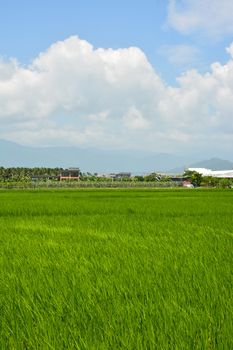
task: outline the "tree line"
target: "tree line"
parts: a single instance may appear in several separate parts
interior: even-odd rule
[[[178,184],[182,187],[182,181],[187,180],[196,187],[230,188],[233,188],[233,179],[221,178],[217,178],[210,176],[203,176],[199,173],[195,171],[191,171],[187,170],[184,174],[179,177],[174,178],[168,175],[162,175],[157,173],[153,173],[142,176],[137,175],[130,177],[122,177],[120,181],[125,182],[141,183],[144,182],[151,183],[155,182],[163,184],[169,184],[174,183]],[[10,167],[8,168],[0,167],[0,182],[4,182],[27,183],[34,181],[41,181],[45,182],[52,181],[58,181],[60,178],[60,173],[65,169],[57,167],[56,168],[42,167],[35,167],[31,168],[23,167]],[[85,173],[80,171],[79,181],[97,183],[119,181],[119,179],[115,179],[102,176],[100,176],[96,173],[93,174],[89,172]]]
[[[8,168],[0,167],[0,181],[30,181],[34,178],[43,179],[54,179],[54,180],[58,178],[60,173],[63,169],[62,168],[58,168],[36,167],[32,168],[22,167],[10,167]]]
[[[204,176],[201,174],[195,171],[191,171],[187,170],[184,173],[184,177],[188,179],[190,182],[190,183],[194,185],[194,187],[203,187],[222,188],[233,188],[233,179],[229,178],[219,178],[211,176]]]

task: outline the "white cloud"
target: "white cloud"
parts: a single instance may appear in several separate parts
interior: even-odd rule
[[[109,49],[95,49],[87,42],[76,37],[72,37],[54,44],[46,52],[42,53],[27,67],[21,66],[16,60],[0,61],[0,137],[32,145],[70,144],[97,147],[143,148],[161,152],[182,151],[194,148],[227,149],[233,140],[233,43],[227,50],[231,57],[225,65],[214,63],[207,74],[201,74],[194,70],[189,70],[178,78],[178,88],[166,85],[151,66],[143,52],[137,48],[132,48],[115,50]]]
[[[133,106],[128,110],[128,112],[123,116],[123,120],[125,125],[128,129],[132,129],[136,130],[137,129],[141,130],[142,129],[147,129],[149,126],[149,124],[148,120],[144,118],[142,114],[138,109]]]
[[[169,0],[168,11],[168,15],[167,22],[169,26],[175,29],[183,34],[190,34],[196,32],[200,32],[209,37],[216,39],[226,34],[233,34],[233,23],[232,19],[233,9],[233,1],[231,0]]]
[[[230,55],[233,59],[233,43],[227,48],[226,49],[226,50]]]
[[[180,44],[178,45],[164,45],[159,49],[159,53],[166,58],[168,62],[175,65],[185,67],[183,66],[188,66],[195,63],[199,62],[200,58],[200,51],[197,47],[190,45],[184,44]]]

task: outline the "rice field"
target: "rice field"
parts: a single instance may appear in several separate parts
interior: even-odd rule
[[[157,190],[115,189],[96,190],[81,189],[77,190],[24,190],[0,191],[0,349],[94,349],[180,349],[233,349],[233,280],[232,276],[233,258],[233,190]]]

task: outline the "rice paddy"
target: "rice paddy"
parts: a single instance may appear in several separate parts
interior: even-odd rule
[[[76,190],[16,190],[0,191],[0,349],[178,349],[233,349],[233,295],[232,291],[233,241],[233,190],[157,190],[115,189],[96,190],[80,189]]]

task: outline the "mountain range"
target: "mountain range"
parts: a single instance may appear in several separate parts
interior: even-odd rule
[[[156,171],[174,173],[182,173],[185,167],[202,167],[209,168],[213,170],[233,169],[233,162],[217,158],[199,161],[197,156],[193,156],[194,159],[190,159],[190,155],[182,156],[164,153],[156,153],[139,151],[119,150],[84,149],[76,147],[35,147],[23,146],[13,142],[4,140],[0,140],[0,166],[7,167],[61,167],[65,168],[70,167],[78,167],[85,172],[94,172],[101,173],[112,172],[129,171],[136,174]]]

